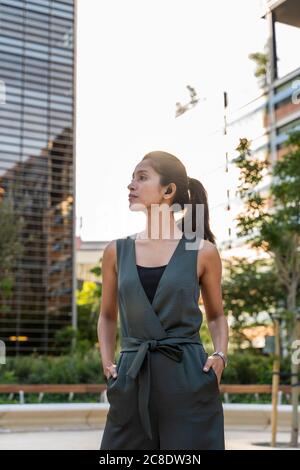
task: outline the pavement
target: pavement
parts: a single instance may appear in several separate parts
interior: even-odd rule
[[[102,437],[103,429],[80,429],[59,430],[47,429],[39,431],[20,431],[0,430],[0,450],[99,450]],[[246,450],[250,449],[267,450],[275,450],[268,445],[270,440],[271,434],[270,428],[253,427],[249,428],[233,426],[225,430],[226,442],[226,450]],[[287,445],[291,432],[287,429],[278,431],[277,442]]]

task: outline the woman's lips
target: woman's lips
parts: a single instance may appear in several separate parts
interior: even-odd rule
[[[130,200],[135,199],[138,197],[136,196],[132,196],[132,195],[127,198]]]

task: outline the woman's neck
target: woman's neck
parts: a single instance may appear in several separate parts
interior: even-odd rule
[[[170,224],[167,226],[163,226],[161,225],[157,226],[149,224],[147,223],[145,230],[139,234],[139,238],[145,238],[149,239],[158,240],[156,239],[162,240],[177,239],[175,240],[181,239],[183,231],[179,230],[176,223],[172,224]]]

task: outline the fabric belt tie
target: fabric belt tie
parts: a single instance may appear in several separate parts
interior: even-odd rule
[[[202,344],[200,340],[199,333],[195,333],[192,337],[167,337],[160,339],[151,339],[147,340],[135,337],[122,337],[122,348],[120,352],[125,352],[138,351],[126,375],[135,380],[138,375],[138,405],[140,418],[143,428],[150,440],[153,437],[149,412],[149,401],[151,386],[151,352],[156,351],[160,352],[169,358],[181,363],[184,350],[178,345],[186,343],[197,344]]]

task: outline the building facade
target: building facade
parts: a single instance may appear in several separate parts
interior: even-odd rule
[[[239,138],[246,138],[251,141],[251,150],[255,156],[262,159],[267,158],[272,165],[288,151],[285,146],[289,131],[293,129],[300,130],[300,56],[294,52],[300,48],[300,15],[299,0],[272,0],[266,2],[262,16],[265,20],[268,33],[267,48],[268,65],[266,69],[266,75],[260,79],[260,92],[255,99],[241,106],[239,110],[228,112],[228,144],[231,160],[229,167],[230,196],[227,203],[229,207],[227,231],[227,235],[222,244],[224,256],[246,252],[243,238],[239,239],[235,236],[236,231],[235,218],[243,209],[242,203],[236,196],[236,190],[238,182],[238,171],[231,162],[237,155],[236,148],[239,143]],[[265,177],[258,189],[265,197],[268,193],[271,181],[269,177]],[[253,253],[253,250],[248,250],[249,256]]]
[[[74,39],[76,27],[74,1],[32,0],[0,0],[0,75],[1,89],[0,112],[0,223],[0,246],[5,249],[0,270],[0,339],[5,342],[7,355],[28,354],[34,352],[42,354],[58,354],[61,346],[55,335],[64,327],[76,324],[76,311],[74,299],[74,256],[75,149],[74,140],[75,118],[75,44]]]

